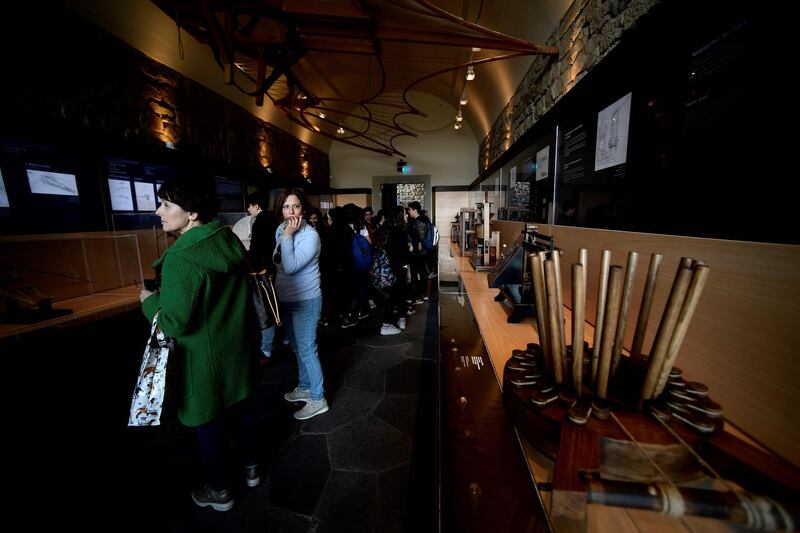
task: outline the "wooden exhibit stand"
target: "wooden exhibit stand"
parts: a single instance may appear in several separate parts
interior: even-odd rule
[[[513,349],[524,349],[528,343],[539,343],[536,320],[530,317],[517,324],[509,324],[506,320],[507,316],[501,305],[494,300],[499,290],[488,288],[487,273],[474,271],[466,258],[459,257],[457,247],[452,247],[451,252],[471,305],[494,370],[499,388],[503,386],[503,369]],[[689,516],[678,518],[668,517],[655,512],[591,504],[586,506],[585,519],[581,520],[550,514],[556,531],[615,531],[682,531],[703,532],[738,531],[743,529],[732,524],[708,518]],[[562,498],[569,492],[569,487],[554,487],[554,480],[566,478],[558,475],[558,470],[569,466],[569,458],[555,462],[521,437],[522,448],[529,467],[532,479],[548,511],[552,511],[554,490],[559,491]],[[581,439],[581,432],[565,422],[561,427],[561,440]],[[591,343],[595,329],[586,323],[584,339]],[[571,332],[571,316],[569,309],[565,309],[565,329]],[[573,442],[579,449],[586,443]],[[737,433],[735,429],[726,426],[726,430]],[[559,505],[564,506],[563,500]]]
[[[17,298],[30,304],[41,298],[51,301],[53,311],[70,310],[68,314],[52,313],[53,317],[31,323],[0,323],[0,340],[53,327],[75,326],[135,309],[140,306],[136,283],[143,284],[143,278],[151,278],[155,276],[150,266],[170,242],[164,233],[153,228],[148,230],[134,230],[123,232],[95,232],[2,236],[0,240],[0,265],[4,266],[0,280],[0,298]]]
[[[61,300],[53,304],[54,309],[70,309],[73,313],[48,320],[45,320],[31,324],[0,324],[0,339],[57,326],[77,326],[87,321],[98,320],[116,314],[139,308],[139,289],[132,285],[131,286],[105,291],[99,293]]]

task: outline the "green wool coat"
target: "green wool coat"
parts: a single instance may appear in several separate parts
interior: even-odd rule
[[[224,408],[248,397],[251,393],[252,337],[248,330],[248,283],[244,249],[238,238],[220,221],[212,221],[187,231],[152,264],[154,268],[161,271],[161,291],[146,298],[142,304],[142,310],[150,322],[160,308],[158,323],[166,335],[176,339],[176,349],[171,355],[177,390],[168,392],[177,405],[177,414],[180,422],[188,426],[198,426],[217,418]]]

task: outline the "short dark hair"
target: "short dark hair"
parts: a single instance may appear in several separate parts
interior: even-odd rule
[[[422,208],[420,202],[416,201],[412,201],[407,204],[407,208],[417,210],[415,211],[420,212]]]
[[[269,200],[267,194],[261,190],[257,190],[247,195],[246,202],[246,206],[253,205],[257,205],[263,210],[267,210],[269,206]]]
[[[366,206],[363,210],[364,214],[371,213],[375,214],[371,206]]]
[[[302,188],[289,187],[282,190],[275,207],[275,212],[279,220],[283,220],[282,209],[284,203],[289,196],[293,195],[297,196],[301,203],[303,209],[303,213],[307,213],[312,207],[305,194]]]
[[[214,184],[210,177],[200,175],[196,176],[187,174],[183,174],[176,177],[168,178],[160,187],[157,194],[160,198],[176,204],[186,211],[197,213],[198,220],[202,223],[210,222],[217,216],[219,209],[219,201]]]

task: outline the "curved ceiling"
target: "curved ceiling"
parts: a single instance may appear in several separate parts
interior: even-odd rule
[[[278,45],[302,22],[309,29],[303,37],[312,40],[296,58],[290,45],[269,49],[284,54],[264,67],[262,80],[284,65],[292,65],[292,75],[280,77],[277,72],[265,108],[278,107],[293,121],[308,129],[302,137],[318,137],[327,130],[329,139],[342,140],[335,130],[342,125],[346,137],[364,129],[364,116],[386,126],[364,147],[383,153],[398,153],[390,142],[399,134],[410,133],[401,113],[416,113],[413,107],[391,112],[385,111],[398,103],[411,106],[402,96],[405,89],[429,93],[456,106],[464,88],[469,102],[461,110],[479,144],[513,94],[537,53],[554,53],[554,48],[533,44],[546,42],[571,2],[567,0],[324,0],[267,0],[244,2],[185,1],[155,0],[155,4],[171,17],[184,8],[178,22],[214,51],[214,59],[223,67],[218,76],[241,84],[240,90],[257,93],[258,54],[236,52],[226,59],[224,43],[234,29],[245,29],[245,51],[248,38],[272,39]],[[67,4],[92,4],[91,9],[113,12],[101,20],[125,21],[123,11],[135,8],[132,2],[72,1]],[[352,102],[354,94],[388,106],[381,111]],[[475,64],[476,79],[467,83],[464,78],[470,58]],[[225,9],[240,8],[238,15],[226,22]],[[377,89],[382,80],[377,74],[382,66],[387,75],[383,81],[383,96]],[[272,18],[247,16],[248,11],[272,14]],[[148,21],[138,21],[138,32],[148,32]],[[525,56],[490,62],[491,58],[516,54]],[[411,82],[436,71],[443,73],[416,83]],[[201,80],[195,80],[213,88],[220,80]],[[331,21],[346,21],[349,25],[333,24],[338,34],[331,32]],[[328,47],[326,55],[308,52]],[[484,44],[481,51],[469,52],[476,44]],[[316,138],[315,146],[330,144]],[[369,38],[359,40],[360,31]]]

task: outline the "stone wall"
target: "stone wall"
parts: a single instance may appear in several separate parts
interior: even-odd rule
[[[401,184],[397,184],[397,199],[398,205],[407,206],[409,202],[418,200],[425,210],[425,183],[403,183]]]
[[[559,47],[559,57],[537,56],[514,95],[499,116],[481,144],[479,152],[479,168],[483,171],[529,129],[565,94],[612,50],[620,41],[624,32],[635,25],[636,21],[659,2],[654,0],[575,0],[546,44]]]

